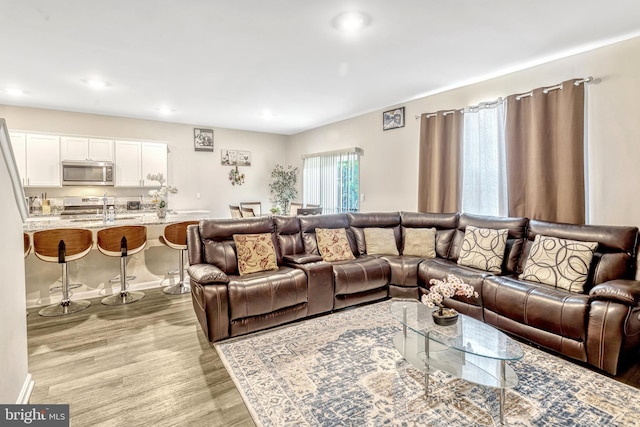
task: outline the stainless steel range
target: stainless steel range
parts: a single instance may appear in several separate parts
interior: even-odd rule
[[[86,197],[64,197],[63,204],[63,210],[60,214],[65,216],[70,215],[99,215],[103,213],[104,203],[103,197],[91,196]],[[107,197],[106,204],[107,209],[115,204],[115,197]]]

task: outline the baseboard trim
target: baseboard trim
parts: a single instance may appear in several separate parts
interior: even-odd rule
[[[25,380],[17,400],[15,404],[28,404],[30,399],[31,394],[33,390],[35,383],[30,373],[27,373]]]

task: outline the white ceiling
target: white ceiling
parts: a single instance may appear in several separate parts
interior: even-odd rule
[[[0,103],[258,131],[290,134],[398,104],[435,92],[512,71],[605,44],[640,35],[640,0],[553,0],[234,0],[2,0],[0,18]],[[330,23],[338,13],[356,10],[366,12],[371,18],[370,26],[358,34],[341,34]],[[97,91],[82,82],[97,76],[111,83],[108,88]],[[28,93],[18,98],[6,93],[7,87],[19,87]],[[165,104],[175,111],[163,117],[157,109]],[[261,116],[266,109],[275,115],[270,121]]]

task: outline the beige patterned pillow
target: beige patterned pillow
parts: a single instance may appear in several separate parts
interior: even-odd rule
[[[436,245],[436,228],[404,228],[404,244],[403,255],[411,256],[415,256],[423,258],[436,258],[436,253],[435,247]]]
[[[365,228],[364,232],[366,247],[366,252],[370,255],[374,254],[383,255],[399,255],[393,228]]]
[[[467,226],[459,257],[457,263],[460,265],[472,267],[482,270],[495,273],[500,273],[506,247],[506,243],[508,234],[508,229],[499,230],[479,228],[472,226]]]
[[[316,239],[319,252],[324,261],[338,261],[355,259],[346,234],[346,230],[342,228],[338,229],[326,229],[316,228]]]
[[[569,291],[582,293],[587,279],[594,252],[598,246],[598,242],[586,242],[562,239],[540,235],[536,236],[519,279],[533,281],[558,287]]]
[[[271,237],[270,233],[262,234],[238,234],[233,236],[236,247],[238,267],[241,276],[251,273],[278,269],[276,253]]]

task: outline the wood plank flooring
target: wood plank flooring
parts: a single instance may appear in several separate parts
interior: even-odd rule
[[[210,347],[198,325],[192,306],[190,295],[173,296],[164,294],[161,289],[144,290],[146,296],[143,300],[126,306],[114,307],[103,306],[98,299],[92,300],[92,305],[85,311],[64,317],[46,318],[39,316],[34,308],[28,317],[29,370],[36,382],[30,403],[41,404],[70,403],[71,426],[254,426],[240,395],[214,349]],[[640,360],[635,365],[619,375],[617,379],[640,389]]]
[[[103,306],[99,299],[91,300],[92,304],[87,310],[64,317],[45,318],[38,315],[34,308],[27,318],[28,325],[29,369],[36,383],[29,403],[36,404],[70,403],[71,426],[255,426],[240,395],[214,349],[210,347],[196,320],[189,294],[176,296],[164,294],[161,289],[144,290],[146,295],[143,300],[124,306],[113,307]]]

